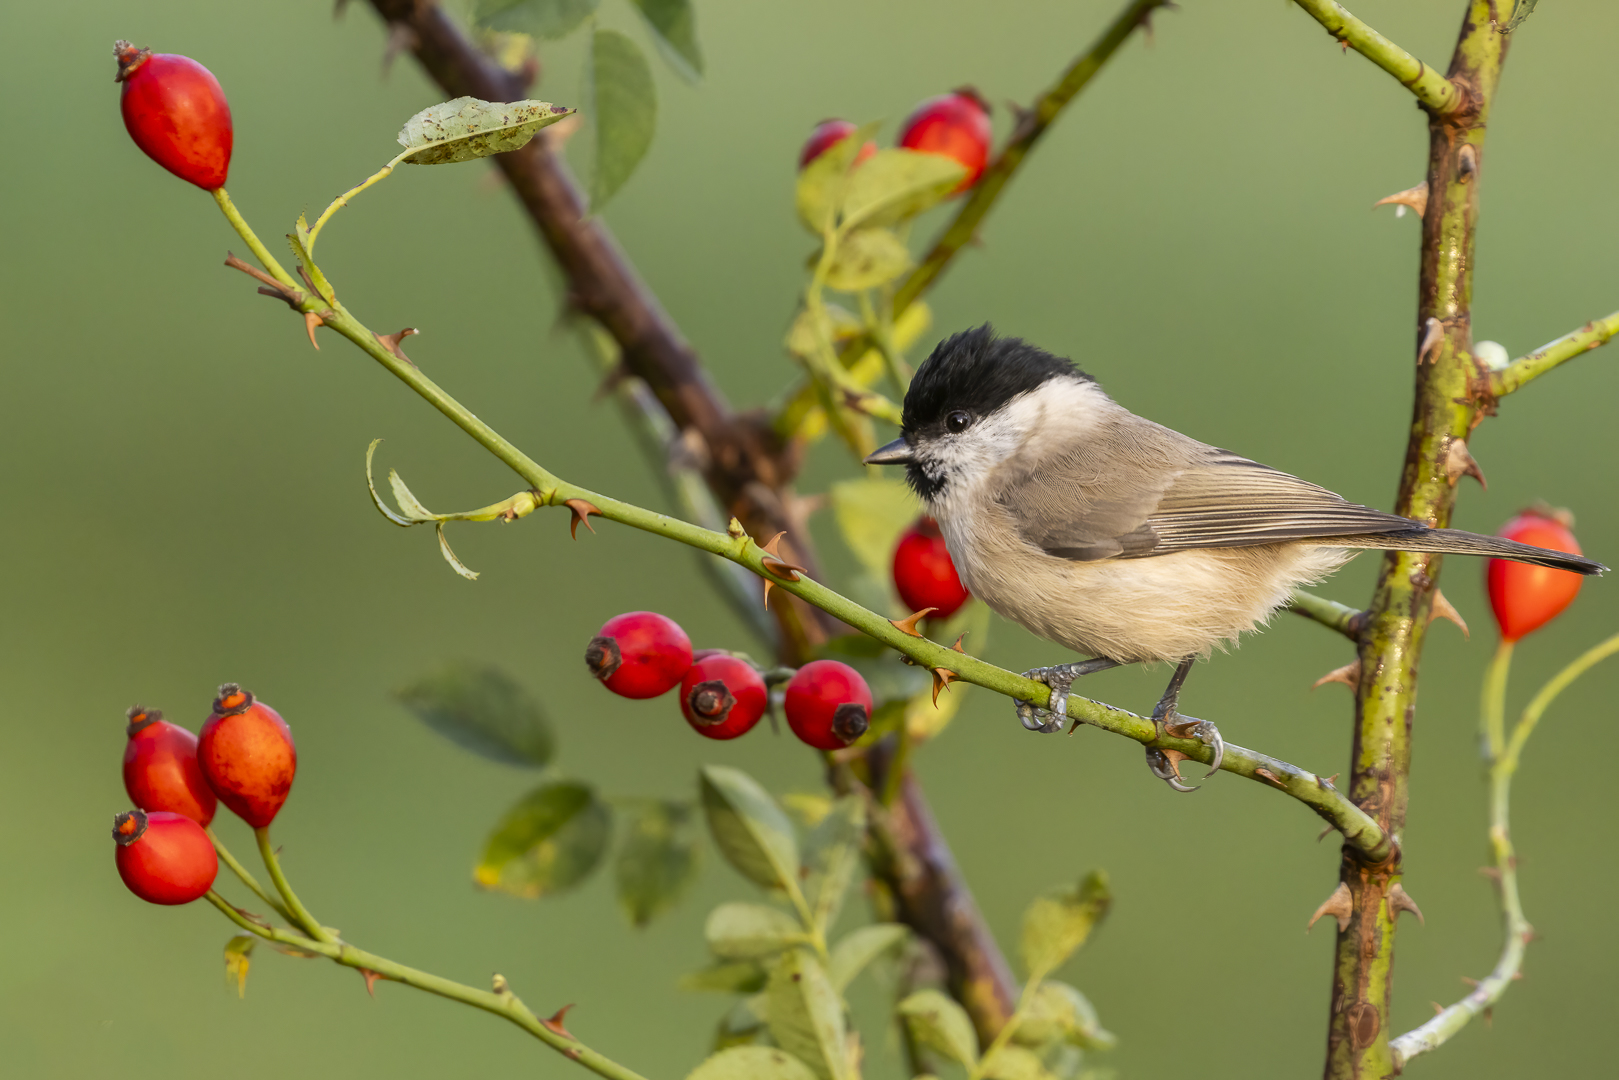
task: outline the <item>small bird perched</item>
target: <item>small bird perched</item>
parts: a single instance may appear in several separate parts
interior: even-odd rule
[[[1262,624],[1300,586],[1318,581],[1343,565],[1360,548],[1493,556],[1592,575],[1608,569],[1589,559],[1490,536],[1432,527],[1347,501],[1326,489],[1163,427],[1123,409],[1071,362],[984,326],[944,339],[918,370],[904,400],[902,436],[866,457],[866,464],[905,464],[909,483],[935,518],[963,583],[994,611],[1093,660],[1026,671],[1026,676],[1053,688],[1049,712],[1019,701],[1017,714],[1031,731],[1061,730],[1070,686],[1078,676],[1129,663],[1173,662],[1175,673],[1152,715],[1159,732],[1199,739],[1214,750],[1213,775],[1224,751],[1215,725],[1178,715],[1178,695],[1194,661]],[[1148,748],[1148,766],[1178,791],[1188,791],[1170,757]]]

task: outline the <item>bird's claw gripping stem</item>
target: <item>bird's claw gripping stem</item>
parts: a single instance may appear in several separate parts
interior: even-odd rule
[[[1097,658],[1086,661],[1032,669],[1023,673],[1024,677],[1051,687],[1050,707],[1045,709],[1037,707],[1030,701],[1020,699],[1015,702],[1017,714],[1025,729],[1043,733],[1054,733],[1062,730],[1067,717],[1067,699],[1072,683],[1079,677],[1116,666],[1117,662],[1103,658]]]
[[[1194,738],[1213,751],[1210,770],[1203,779],[1211,777],[1221,768],[1224,752],[1224,742],[1217,727],[1209,722],[1182,716],[1178,711],[1178,698],[1193,662],[1191,657],[1180,663],[1151,717],[1159,737]],[[1188,756],[1178,751],[1148,747],[1146,751],[1147,764],[1151,772],[1177,792],[1189,792],[1197,789],[1197,785],[1185,785],[1179,774],[1179,763]]]

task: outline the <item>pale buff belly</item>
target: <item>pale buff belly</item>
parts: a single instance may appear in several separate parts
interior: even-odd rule
[[[1077,562],[1049,556],[1022,543],[1007,529],[974,529],[971,543],[965,531],[969,524],[940,517],[947,544],[965,585],[993,610],[1037,634],[1083,654],[1127,662],[1176,661],[1234,643],[1240,634],[1254,630],[1288,599],[1293,587],[1317,581],[1343,564],[1353,553],[1340,549],[1291,545],[1199,549],[1146,558]]]

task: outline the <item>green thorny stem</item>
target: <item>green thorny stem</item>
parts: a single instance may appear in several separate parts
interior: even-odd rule
[[[1498,962],[1488,976],[1478,982],[1470,993],[1419,1027],[1390,1041],[1396,1070],[1415,1056],[1438,1048],[1465,1027],[1472,1018],[1491,1009],[1519,976],[1524,953],[1534,931],[1523,914],[1516,874],[1517,860],[1509,829],[1510,786],[1526,743],[1547,708],[1571,683],[1600,661],[1619,652],[1619,635],[1614,635],[1577,658],[1543,686],[1526,708],[1508,738],[1503,723],[1506,674],[1512,650],[1512,643],[1503,641],[1486,674],[1482,713],[1489,770],[1489,838],[1494,864],[1490,875],[1498,887],[1505,939]]]
[[[1446,467],[1486,411],[1477,386],[1479,367],[1471,352],[1471,293],[1482,149],[1488,116],[1507,49],[1507,38],[1495,30],[1492,0],[1469,0],[1447,79],[1436,82],[1433,73],[1332,4],[1298,1],[1337,36],[1391,72],[1419,98],[1429,120],[1428,202],[1423,220],[1413,415],[1403,475],[1393,512],[1434,528],[1449,525],[1458,474]],[[1325,1075],[1330,1080],[1380,1080],[1396,1072],[1389,1026],[1396,909],[1389,899],[1403,872],[1398,844],[1405,822],[1418,664],[1437,585],[1441,558],[1432,554],[1387,552],[1359,640],[1360,682],[1357,692],[1349,796],[1395,839],[1394,849],[1379,858],[1345,845],[1339,877],[1350,898],[1350,914],[1337,936]]]
[[[527,482],[540,506],[564,506],[568,500],[582,500],[603,518],[679,542],[739,564],[784,592],[790,593],[932,670],[941,668],[970,683],[1044,707],[1051,701],[1049,687],[922,637],[908,634],[892,622],[803,575],[784,569],[734,522],[728,532],[709,530],[598,493],[564,481],[539,465],[442,389],[413,364],[400,358],[338,301],[327,308],[321,298],[302,293],[298,310],[320,313],[324,325],[346,337],[399,378]],[[1386,859],[1395,849],[1389,834],[1339,792],[1328,779],[1267,755],[1227,742],[1222,769],[1272,786],[1305,803],[1346,836],[1346,843],[1372,860]],[[1159,735],[1151,719],[1082,697],[1070,696],[1068,712],[1074,719],[1132,739],[1148,746],[1175,750],[1207,764],[1213,753],[1199,741]],[[235,215],[231,221],[251,246],[259,245],[245,221]],[[316,281],[324,280],[314,267],[305,267]],[[773,573],[766,560],[779,567]]]

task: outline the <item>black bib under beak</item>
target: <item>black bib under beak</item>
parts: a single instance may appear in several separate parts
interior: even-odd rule
[[[916,462],[914,451],[902,436],[879,448],[864,459],[864,465],[909,465]]]

